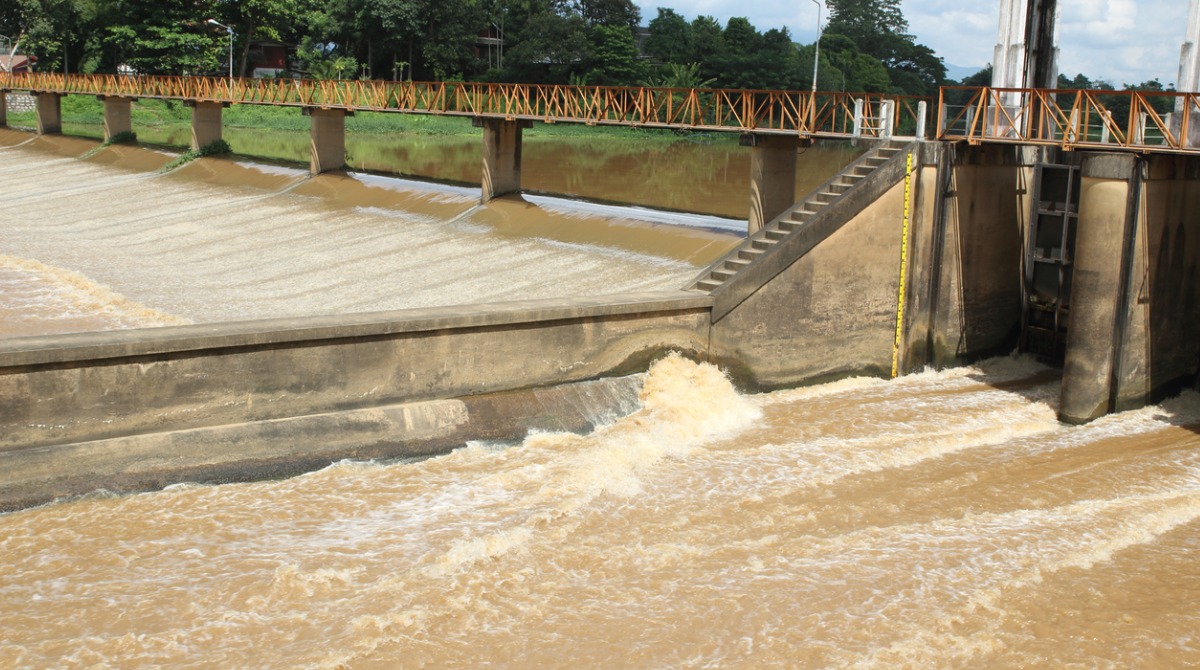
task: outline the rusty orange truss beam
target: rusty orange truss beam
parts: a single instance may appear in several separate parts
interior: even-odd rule
[[[1200,153],[1200,94],[1144,91],[1066,90],[972,87],[945,87],[940,91],[937,139],[952,141],[966,141],[972,144],[1003,143],[1055,146],[1069,150],[1078,148],[1132,151],[1147,153]]]
[[[480,117],[686,130],[796,134],[802,137],[850,137],[853,132],[855,99],[862,99],[866,110],[876,110],[884,99],[897,100],[893,135],[914,131],[918,98],[877,94],[785,91],[505,84],[491,83],[219,78],[170,76],[68,75],[49,73],[15,74],[0,73],[0,90],[210,102]],[[883,134],[878,128],[867,128],[861,134],[874,137]]]

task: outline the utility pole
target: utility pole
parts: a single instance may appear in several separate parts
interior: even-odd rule
[[[232,86],[233,74],[233,52],[234,30],[230,27],[220,23],[211,18],[206,21],[208,23],[224,29],[228,32],[229,46],[228,50],[229,56],[229,72],[228,77]]]

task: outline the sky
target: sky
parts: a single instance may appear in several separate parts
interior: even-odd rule
[[[1158,78],[1164,85],[1176,82],[1180,50],[1186,34],[1189,0],[1059,0],[1060,14],[1058,26],[1059,72],[1071,76],[1081,73],[1094,80],[1104,80],[1118,87]],[[915,40],[932,48],[948,65],[979,68],[992,62],[999,28],[999,0],[902,0],[901,6]],[[796,41],[810,44],[816,37],[817,8],[812,0],[634,0],[641,10],[644,26],[656,16],[658,7],[672,8],[689,20],[699,15],[715,16],[723,25],[731,16],[745,16],[761,31],[786,26]],[[828,11],[822,10],[822,22],[827,21]]]

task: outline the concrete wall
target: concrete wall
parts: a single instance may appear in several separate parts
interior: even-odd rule
[[[301,440],[320,447],[325,463],[345,455],[411,453],[414,442],[441,445],[494,436],[506,413],[501,405],[471,399],[478,396],[644,371],[651,360],[672,349],[701,356],[706,347],[710,300],[678,292],[572,301],[545,301],[467,308],[441,308],[390,313],[109,332],[7,340],[0,345],[0,508],[6,498],[28,499],[37,482],[70,471],[73,477],[52,489],[56,495],[95,485],[100,474],[120,484],[133,466],[146,471],[133,479],[144,483],[149,475],[176,482],[180,473],[229,467],[229,459],[269,464],[289,455]],[[472,403],[491,420],[471,419]],[[259,445],[260,454],[243,454]]]
[[[1200,159],[1176,156],[1154,156],[1145,160],[1141,170],[1141,188],[1137,200],[1135,239],[1130,261],[1121,348],[1115,383],[1113,409],[1120,411],[1159,401],[1193,379],[1200,367]]]
[[[712,358],[728,367],[746,388],[767,389],[860,374],[890,376],[896,333],[904,206],[904,155],[873,173],[869,187],[851,192],[865,203],[842,201],[830,207],[828,220],[819,215],[807,230],[780,243],[786,263],[756,263],[756,270],[742,273],[715,293]],[[1028,187],[1035,155],[1009,147],[974,148],[926,143],[916,152],[910,184],[908,257],[903,329],[898,354],[899,374],[929,366],[950,366],[1013,350],[1017,343],[1022,309],[1021,282],[1023,239],[1029,205]]]
[[[1032,158],[1015,148],[958,146],[949,160],[950,170],[932,206],[940,209],[937,229],[933,233],[940,261],[932,266],[936,274],[936,311],[932,314],[930,364],[948,366],[1012,350],[1017,344],[1022,311],[1021,278],[1024,234],[1029,210],[1029,186],[1032,175]]]
[[[782,241],[750,271],[741,273],[716,291],[711,343],[713,360],[728,368],[739,385],[751,389],[769,389],[859,374],[890,375],[896,326],[904,208],[905,155],[901,153],[871,175],[869,182],[823,210],[803,231]],[[913,174],[913,186],[919,191],[920,169]]]

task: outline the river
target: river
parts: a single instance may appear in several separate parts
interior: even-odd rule
[[[444,456],[413,462],[346,462],[286,480],[215,486],[183,485],[136,495],[97,494],[0,516],[0,667],[507,668],[1180,668],[1200,666],[1200,394],[1190,392],[1159,405],[1072,427],[1055,421],[1059,374],[1023,357],[887,380],[865,378],[761,395],[739,394],[717,369],[670,356],[644,374],[636,411],[589,434],[534,434],[518,444],[474,444]],[[21,317],[25,334],[70,311],[73,329],[372,308],[399,292],[417,300],[476,301],[499,294],[492,284],[525,281],[514,295],[673,285],[729,234],[718,226],[665,224],[688,240],[655,254],[606,243],[612,225],[652,231],[661,225],[555,202],[510,204],[598,223],[585,240],[566,240],[475,219],[445,223],[474,210],[467,193],[406,182],[384,188],[364,178],[345,185],[387,200],[381,212],[298,189],[330,186],[280,169],[226,163],[235,183],[220,185],[193,173],[171,179],[68,159],[43,150],[14,162],[5,148],[0,156],[4,322],[44,308],[42,322]],[[452,263],[448,270],[362,294],[416,264]],[[487,276],[521,259],[521,271],[475,280],[471,269],[498,257]],[[387,249],[393,233],[422,249],[415,258]],[[59,308],[36,290],[66,291]]]

